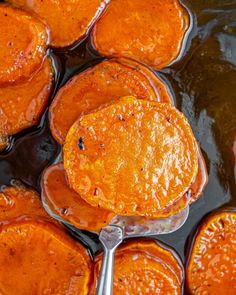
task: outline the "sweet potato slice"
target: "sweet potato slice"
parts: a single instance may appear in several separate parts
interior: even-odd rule
[[[64,164],[70,185],[89,203],[93,206],[100,206],[121,215],[139,215],[158,218],[161,211],[176,203],[190,187],[196,177],[198,166],[197,144],[186,118],[175,108],[169,104],[150,102],[127,97],[121,99],[115,103],[96,112],[83,116],[73,125],[68,133],[64,147]]]
[[[51,45],[57,47],[62,47],[67,46],[72,44],[80,39],[85,36],[91,26],[98,17],[105,7],[107,1],[101,0],[90,0],[86,1],[76,0],[58,0],[60,1],[50,0],[45,1],[39,0],[7,0],[7,2],[21,7],[25,9],[35,13],[39,15],[42,20],[46,23],[50,30],[51,41],[50,42]]]
[[[60,144],[64,143],[66,135],[69,129],[79,116],[86,114],[106,103],[123,96],[132,95],[138,98],[163,102],[171,102],[170,96],[164,83],[149,69],[137,63],[123,59],[114,59],[112,60],[105,61],[86,71],[74,77],[63,87],[59,91],[53,101],[50,108],[50,125],[54,137]]]
[[[34,191],[23,186],[16,186],[4,187],[0,192],[0,222],[13,219],[24,216],[37,217],[41,217],[45,218],[50,219],[49,215],[44,210],[40,201],[39,195]]]
[[[148,0],[144,1],[136,0],[117,0],[111,2],[108,8],[95,25],[92,32],[92,44],[101,55],[112,57],[128,57],[145,63],[156,69],[160,69],[169,64],[179,55],[185,34],[189,26],[189,16],[185,8],[180,4],[179,0]]]
[[[52,67],[50,59],[46,58],[40,69],[27,81],[23,83],[17,84],[8,85],[0,88],[0,138],[6,138],[7,136],[15,134],[20,131],[27,128],[37,124],[44,110],[50,94],[53,85],[54,71]]]
[[[198,147],[198,172],[195,180],[190,187],[190,191],[189,189],[191,195],[190,204],[191,204],[198,200],[202,194],[208,182],[208,175],[206,166],[204,158],[200,149],[200,147]]]
[[[199,199],[203,192],[207,184],[208,180],[208,176],[204,158],[200,150],[200,148],[198,148],[198,172],[196,177],[194,181],[189,188],[187,192],[187,193],[184,194],[180,200],[176,202],[172,205],[159,212],[159,217],[162,218],[168,217],[168,216],[176,214]]]
[[[0,290],[1,294],[21,295],[30,294],[88,294],[89,287],[91,276],[91,263],[88,254],[84,248],[69,237],[62,229],[57,227],[53,224],[42,220],[34,220],[25,219],[18,221],[16,220],[2,225],[0,229]]]
[[[118,249],[115,258],[113,293],[121,295],[124,294],[182,294],[182,287],[184,275],[182,263],[174,252],[160,244],[153,241],[140,241],[136,242],[130,242]],[[95,294],[95,291],[97,283],[97,279],[99,276],[99,271],[101,267],[101,257],[96,258],[95,270],[95,280],[91,294]]]
[[[236,258],[236,211],[223,211],[221,212],[215,213],[204,220],[199,229],[195,237],[191,250],[186,272],[187,272],[187,282],[189,290],[191,294],[216,294],[223,295],[227,294],[231,295],[235,294],[236,286],[236,270],[235,266]]]
[[[42,62],[44,57],[48,39],[46,28],[40,21],[23,11],[4,4],[0,4],[0,84],[6,84],[17,81],[17,80],[27,78],[39,67]]]
[[[85,202],[76,192],[69,187],[67,180],[66,174],[62,163],[48,167],[43,174],[42,179],[42,192],[45,199],[51,210],[63,219],[72,224],[76,227],[80,229],[92,231],[100,231],[102,227],[106,226],[115,215],[109,211],[94,207]]]

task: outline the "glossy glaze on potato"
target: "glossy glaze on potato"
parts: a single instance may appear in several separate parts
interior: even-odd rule
[[[66,142],[64,146],[64,164],[70,185],[89,203],[93,206],[100,206],[121,215],[142,215],[152,217],[159,217],[160,212],[180,200],[187,191],[197,175],[198,165],[197,145],[191,129],[184,115],[171,105],[140,100],[130,97],[126,97],[96,112],[81,117],[71,128],[66,138]]]
[[[2,85],[29,78],[33,73],[34,71],[38,69],[43,61],[47,46],[48,40],[48,35],[46,26],[40,21],[38,19],[22,10],[10,6],[2,3],[0,3],[0,85]]]
[[[72,125],[80,116],[91,112],[107,103],[117,99],[123,96],[132,95],[140,99],[150,100],[164,102],[171,102],[172,100],[166,86],[163,81],[148,68],[138,63],[125,59],[111,59],[103,62],[75,76],[60,89],[54,99],[50,107],[50,125],[53,136],[60,144],[64,143],[66,135]]]
[[[197,295],[210,294],[216,294],[223,295],[227,294],[231,295],[235,294],[236,284],[236,212],[232,210],[214,213],[205,219],[200,226],[193,241],[186,270],[187,282],[187,286],[191,294]]]
[[[92,33],[92,44],[99,53],[104,56],[114,57],[127,57],[144,63],[156,69],[160,69],[171,63],[180,53],[184,37],[190,23],[189,16],[186,10],[181,4],[179,0],[147,0],[143,1],[137,0],[117,0],[111,2],[108,8],[94,27]]]
[[[115,256],[113,294],[115,295],[138,294],[142,295],[147,294],[162,294],[164,295],[169,294],[178,295],[182,294],[182,288],[184,277],[184,273],[182,264],[179,258],[173,251],[161,244],[154,241],[142,240],[129,242],[122,246],[118,249]],[[101,256],[97,258],[96,257],[94,282],[93,287],[90,293],[94,295],[97,284],[97,280],[101,266]]]
[[[104,9],[108,1],[98,0],[90,0],[86,1],[76,0],[56,0],[58,1],[50,0],[43,1],[41,0],[7,0],[8,3],[18,6],[28,11],[37,15],[48,26],[50,33],[50,45],[57,47],[63,47],[71,45],[86,35],[91,26],[94,22],[99,16]]]
[[[111,221],[112,217],[114,217],[114,213],[97,207],[93,207],[87,203],[69,186],[66,174],[64,167],[62,163],[51,166],[44,171],[42,178],[42,193],[44,198],[46,202],[49,206],[52,211],[63,219],[70,223],[77,228],[90,231],[96,231],[98,232]]]
[[[2,144],[4,148],[7,141],[7,137],[15,134],[38,123],[46,107],[53,86],[54,78],[54,70],[52,66],[50,58],[46,57],[40,68],[27,80],[18,84],[13,84],[0,87],[0,138],[2,138]]]
[[[43,208],[38,194],[33,190],[18,184],[13,186],[1,188],[0,197],[0,291],[1,294],[19,295],[32,294],[88,294],[91,278],[91,271],[92,267],[90,259],[86,250],[66,233],[62,226],[50,217]]]

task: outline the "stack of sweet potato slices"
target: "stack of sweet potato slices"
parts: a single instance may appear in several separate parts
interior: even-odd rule
[[[181,210],[188,204],[188,198],[184,205],[182,201],[195,179],[198,171],[198,162],[197,145],[191,129],[185,117],[170,104],[166,104],[136,99],[132,97],[125,97],[99,110],[81,117],[73,125],[67,135],[64,147],[64,163],[70,185],[77,192],[91,205],[112,211],[119,215],[139,215],[151,218],[167,217]]]
[[[109,223],[114,215],[140,215],[152,218],[161,218],[170,216],[180,211],[199,198],[207,182],[207,174],[204,160],[186,118],[172,106],[171,94],[163,81],[148,68],[135,62],[123,58],[107,60],[74,77],[64,86],[59,90],[50,107],[50,126],[55,139],[64,146],[63,150],[65,170],[62,163],[47,169],[43,175],[42,182],[43,195],[50,204],[54,212],[79,228],[94,231]],[[92,224],[89,215],[82,214],[81,218],[76,216],[76,212],[82,212],[85,205],[88,213],[97,211],[101,217]],[[60,190],[58,184],[59,180],[51,175],[60,175]],[[125,95],[133,95],[134,97],[120,98]]]
[[[53,83],[54,75],[54,71],[50,60],[46,55],[46,51],[49,37],[45,26],[41,21],[29,14],[21,10],[9,6],[5,4],[0,4],[0,98],[0,150],[6,147],[9,136],[13,135],[25,129],[37,124],[46,106]]]
[[[64,144],[65,139],[68,132],[73,123],[81,116],[90,112],[124,96],[132,95],[140,99],[171,103],[171,97],[168,89],[162,80],[148,68],[136,62],[122,58],[104,61],[93,67],[75,76],[60,89],[56,95],[50,107],[50,124],[53,135],[59,144]]]

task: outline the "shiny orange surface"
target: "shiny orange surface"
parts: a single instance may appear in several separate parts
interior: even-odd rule
[[[208,182],[208,175],[206,166],[204,158],[200,149],[200,147],[198,147],[198,172],[195,180],[190,187],[190,195],[191,193],[190,204],[191,204],[199,199],[203,192]]]
[[[91,270],[91,263],[88,255],[85,249],[71,238],[61,229],[52,224],[45,221],[37,220],[16,220],[1,226],[0,231],[0,286],[1,294],[22,295],[29,294],[77,294],[84,295],[88,294]]]
[[[45,108],[53,85],[54,71],[49,58],[46,57],[42,65],[34,75],[26,81],[16,84],[7,85],[0,88],[0,138],[2,138],[2,146],[4,147],[7,137],[34,125],[38,123],[41,115]]]
[[[172,205],[167,208],[166,208],[159,212],[159,217],[164,218],[177,213],[179,212],[199,199],[203,192],[208,182],[208,175],[206,167],[204,158],[199,148],[198,155],[198,172],[196,177],[194,181],[190,186],[187,192],[183,195],[181,199],[180,199]]]
[[[40,0],[7,0],[7,2],[21,7],[32,12],[38,15],[50,29],[50,34],[51,38],[50,45],[57,47],[61,47],[70,45],[82,38],[87,32],[90,27],[99,15],[102,10],[104,9],[106,1],[100,0],[89,0],[85,1],[77,0],[48,0],[44,1]]]
[[[163,102],[171,102],[171,98],[165,85],[153,72],[146,67],[134,62],[124,59],[115,59],[111,60],[105,61],[72,78],[65,86],[60,89],[53,101],[50,108],[50,126],[54,137],[60,144],[64,143],[66,135],[73,123],[77,120],[79,116],[89,113],[102,105],[127,95],[132,95],[138,98]]]
[[[158,103],[135,99],[131,97],[126,97],[99,111],[83,116],[72,126],[67,136],[64,148],[64,164],[70,185],[89,203],[93,206],[100,206],[121,215],[142,215],[152,217],[159,217],[159,213],[179,200],[187,190],[197,175],[198,166],[197,145],[191,129],[184,115],[169,104]]]
[[[115,257],[115,264],[113,292],[114,295],[119,294],[119,295],[134,294],[138,294],[142,295],[147,294],[164,294],[162,295],[171,294],[181,294],[184,275],[181,262],[173,252],[152,241],[138,241],[127,243],[117,250]],[[95,282],[91,294],[95,294],[97,280],[101,266],[101,256],[97,258],[95,266]]]
[[[23,216],[40,217],[50,219],[50,218],[45,211],[42,206],[39,195],[33,190],[26,188],[22,186],[11,186],[9,187],[4,187],[0,192],[0,223],[6,221]]]
[[[183,8],[178,0],[147,0],[143,1],[137,0],[117,0],[111,2],[107,9],[100,19],[95,25],[92,32],[92,42],[94,46],[100,54],[105,56],[128,57],[145,63],[156,69],[160,69],[169,64],[179,55],[184,37],[189,25],[189,17],[187,11]]]
[[[0,6],[0,85],[26,79],[39,67],[43,60],[48,40],[48,36],[45,25],[38,20],[25,12],[1,3]]]
[[[17,184],[17,186],[3,187],[0,193],[0,294],[20,295],[31,294],[88,294],[88,285],[90,281],[91,263],[86,250],[68,236],[59,224],[49,217],[43,208],[38,194],[34,191]]]
[[[100,231],[102,227],[106,226],[112,218],[115,215],[109,211],[101,209],[102,208],[93,207],[84,201],[74,190],[70,189],[67,181],[66,174],[62,163],[48,167],[45,171],[42,177],[42,192],[47,203],[50,207],[52,211],[61,217],[65,220],[68,221],[76,227],[80,229],[91,231]]]
[[[208,294],[231,295],[235,294],[236,286],[236,212],[232,211],[223,211],[214,214],[204,220],[196,235],[191,251],[186,271],[187,277],[187,283],[191,294],[203,295]]]

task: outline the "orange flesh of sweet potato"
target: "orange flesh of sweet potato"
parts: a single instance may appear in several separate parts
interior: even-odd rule
[[[50,108],[50,126],[54,137],[60,144],[64,143],[67,133],[72,125],[80,116],[91,112],[104,104],[108,103],[112,100],[115,100],[123,96],[132,95],[138,98],[143,99],[164,102],[171,102],[171,99],[166,87],[162,81],[149,69],[137,63],[123,59],[117,60],[111,60],[105,61],[86,71],[74,77],[63,87],[59,91],[53,101]]]
[[[13,221],[2,225],[0,229],[0,290],[1,294],[22,295],[29,294],[88,294],[91,270],[91,263],[88,255],[85,249],[80,245],[74,241],[62,230],[51,223],[40,220],[31,220],[27,220]]]
[[[36,13],[49,28],[50,32],[51,39],[50,44],[56,47],[62,47],[70,45],[82,38],[88,31],[90,27],[100,14],[104,8],[107,1],[99,0],[89,0],[85,1],[77,0],[57,0],[59,1],[49,0],[45,1],[39,0],[7,0],[7,2],[21,7],[32,12]]]
[[[42,65],[34,75],[28,80],[19,84],[13,84],[5,86],[0,88],[0,138],[5,138],[10,135],[16,134],[17,132],[21,131],[26,128],[30,127],[37,124],[45,108],[53,85],[54,71],[52,67],[51,62],[49,58],[45,58],[45,59]]]
[[[0,223],[4,221],[14,219],[23,216],[37,217],[41,217],[51,219],[47,214],[43,208],[38,194],[34,191],[23,186],[11,186],[9,187],[4,187],[0,192]]]
[[[96,207],[92,207],[87,203],[72,189],[69,186],[65,171],[62,163],[51,166],[45,170],[42,179],[42,188],[44,196],[47,200],[54,212],[71,223],[78,228],[91,231],[99,231],[103,226],[107,225],[114,215],[110,212]],[[191,195],[190,199],[186,194],[174,205],[173,205],[159,213],[159,217],[164,218],[177,213],[184,209],[189,203],[193,203],[201,194],[206,183],[207,179],[206,169],[202,170],[205,166],[203,157],[199,153],[199,164],[198,166],[199,170],[196,178],[194,182],[190,187]]]
[[[236,263],[236,212],[232,211],[224,211],[210,216],[203,222],[196,235],[192,246],[190,255],[186,270],[188,287],[191,294],[216,294],[223,295],[227,294],[231,295],[235,294],[236,284]]]
[[[62,229],[58,227],[58,224],[51,219],[44,210],[40,201],[39,196],[35,191],[21,186],[13,186],[9,187],[3,187],[0,193],[0,261],[1,265],[0,272],[0,294],[23,295],[28,294],[30,289],[32,294],[87,294],[90,275],[91,264],[87,254],[83,248],[68,237]]]
[[[118,249],[115,257],[113,294],[160,294],[181,294],[184,274],[182,265],[178,258],[169,250],[154,242],[148,241],[139,241],[137,242],[130,242]],[[95,290],[101,266],[101,256],[97,258],[95,266],[95,282],[91,294],[95,294]]]
[[[100,231],[102,227],[106,226],[112,218],[115,215],[109,211],[94,207],[85,202],[74,190],[70,189],[67,181],[66,174],[62,163],[48,167],[45,171],[42,177],[42,192],[48,203],[50,207],[54,212],[65,220],[70,222],[76,227],[80,229],[91,231]]]
[[[183,41],[184,36],[189,26],[189,16],[185,8],[180,4],[179,0],[147,0],[143,1],[137,0],[117,0],[111,2],[105,12],[95,25],[92,32],[92,43],[95,48],[102,55],[112,57],[128,57],[147,64],[156,69],[160,69],[169,64],[179,55]]]
[[[48,36],[45,26],[41,22],[25,12],[4,4],[0,4],[0,85],[8,84],[20,80],[27,79],[39,67],[43,60],[47,46]]]
[[[190,187],[190,195],[191,193],[190,204],[191,204],[198,200],[202,194],[208,182],[208,175],[206,166],[204,158],[200,149],[200,147],[198,147],[198,172],[195,180]]]
[[[135,99],[131,97],[126,97],[109,106],[98,111],[81,117],[71,128],[67,136],[64,148],[64,165],[70,185],[89,203],[93,206],[100,206],[121,215],[141,215],[151,217],[159,217],[160,212],[180,200],[193,182],[197,174],[198,164],[197,145],[191,129],[185,117],[171,105]]]
[[[199,199],[203,192],[205,187],[206,187],[208,180],[208,176],[206,168],[205,161],[199,147],[198,154],[198,172],[196,177],[194,181],[189,188],[188,192],[183,195],[182,198],[171,206],[159,212],[159,217],[164,218],[175,214],[181,211],[189,205],[193,203]]]

